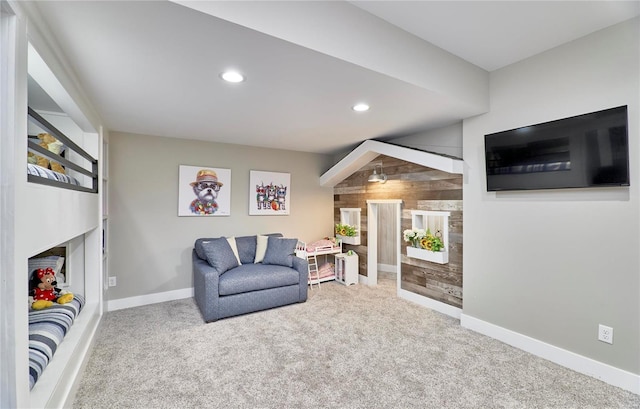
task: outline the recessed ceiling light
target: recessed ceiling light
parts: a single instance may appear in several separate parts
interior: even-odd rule
[[[352,107],[353,110],[358,112],[362,112],[366,111],[370,109],[369,105],[368,105],[364,103],[358,103]]]
[[[234,83],[238,83],[244,81],[244,76],[238,72],[236,71],[226,71],[221,74],[221,78],[226,81],[229,82]]]

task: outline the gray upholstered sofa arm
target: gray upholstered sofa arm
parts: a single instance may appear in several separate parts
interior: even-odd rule
[[[192,254],[194,281],[194,297],[203,314],[203,317],[206,322],[215,321],[220,318],[217,315],[219,310],[218,306],[219,300],[218,288],[219,278],[218,272],[205,261],[199,258],[193,249]]]
[[[294,256],[293,259],[293,268],[299,273],[300,277],[300,283],[304,283],[304,285],[300,285],[300,302],[307,301],[307,294],[308,286],[307,288],[308,274],[308,260],[304,259]]]

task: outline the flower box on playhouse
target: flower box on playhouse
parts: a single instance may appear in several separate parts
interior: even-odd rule
[[[360,236],[357,231],[355,227],[348,224],[338,223],[335,227],[335,231],[336,239],[340,241],[345,244],[360,245]]]
[[[440,264],[444,264],[448,263],[448,257],[449,253],[445,251],[441,251],[435,252],[424,249],[407,246],[407,256],[413,258],[421,259],[427,261]]]
[[[412,229],[408,229],[403,232],[404,241],[408,243],[407,250],[407,256],[432,262],[442,264],[448,263],[448,222],[449,212],[421,211],[412,211]]]

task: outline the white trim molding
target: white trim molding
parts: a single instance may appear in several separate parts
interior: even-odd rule
[[[609,384],[640,395],[640,375],[635,374],[592,359],[541,341],[462,313],[461,318],[461,326],[493,338],[517,348],[575,371],[600,380]]]
[[[345,157],[323,174],[320,178],[320,185],[324,187],[333,187],[348,177],[373,160],[381,154],[412,163],[454,174],[463,174],[464,166],[463,160],[442,155],[391,144],[373,140],[365,140]]]
[[[381,272],[397,273],[397,267],[394,263],[394,265],[379,263],[378,264],[378,271]]]
[[[419,305],[439,312],[452,317],[459,320],[462,312],[461,308],[455,307],[450,305],[424,296],[399,288],[398,287],[397,295],[401,298],[410,301]]]
[[[368,205],[370,203],[379,204],[402,204],[404,200],[400,199],[369,199],[365,201]]]
[[[183,289],[145,295],[113,300],[109,300],[107,306],[107,311],[113,311],[164,302],[188,298],[192,298],[194,295],[194,288],[186,288]]]
[[[369,284],[369,280],[368,277],[360,274],[358,276],[358,283],[363,285],[367,285]]]

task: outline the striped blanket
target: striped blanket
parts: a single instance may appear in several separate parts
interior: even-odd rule
[[[85,303],[84,297],[76,294],[71,302],[64,304],[55,304],[51,307],[43,310],[29,310],[29,375],[30,389],[33,387],[55,353],[58,347],[69,330],[75,319],[80,312]]]
[[[44,168],[40,166],[33,164],[27,164],[28,170],[28,174],[38,176],[52,180],[55,180],[60,182],[69,183],[75,185],[80,185],[78,180],[70,176]]]

